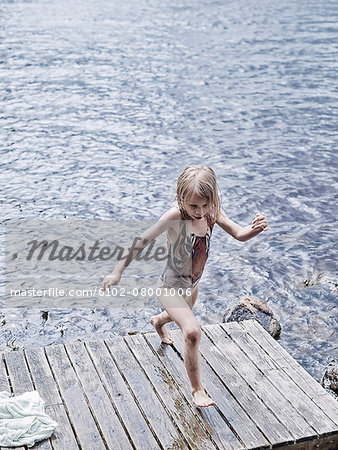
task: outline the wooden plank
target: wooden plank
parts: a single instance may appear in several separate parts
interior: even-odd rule
[[[204,359],[220,379],[224,386],[242,407],[250,418],[254,422],[270,443],[280,444],[294,442],[292,435],[280,421],[276,417],[272,412],[249,386],[216,346],[210,344],[210,341],[203,332],[200,347],[200,352]],[[177,339],[175,334],[171,332],[172,335]]]
[[[145,448],[150,450],[159,448],[159,445],[148,426],[146,420],[140,411],[130,391],[125,383],[112,358],[104,342],[100,341],[86,342],[86,347],[95,365],[97,372],[111,399],[114,401],[115,407],[125,428],[128,432],[131,440],[137,449]]]
[[[5,355],[1,353],[0,370],[0,390],[12,393],[12,390],[10,386],[10,381],[8,376],[7,373],[5,365],[5,359],[4,361]],[[0,447],[1,450],[10,450],[10,448],[6,447]],[[24,450],[23,446],[19,447],[16,447],[16,450]]]
[[[243,444],[237,438],[214,406],[206,408],[198,408],[192,403],[192,399],[190,383],[186,373],[184,363],[171,346],[159,344],[158,334],[153,334],[146,334],[145,337],[160,360],[173,379],[175,380],[180,391],[184,396],[187,403],[205,428],[213,442],[217,447],[226,449],[237,448],[243,448]]]
[[[58,424],[51,438],[53,449],[58,450],[66,450],[79,448],[77,442],[64,406],[50,368],[43,347],[36,348],[26,349],[25,352],[26,357],[34,384],[46,404],[46,413],[52,417]]]
[[[107,346],[113,357],[114,361],[137,402],[139,408],[142,412],[157,439],[160,443],[162,448],[168,448],[183,449],[187,448],[187,443],[174,425],[171,417],[167,414],[167,410],[164,403],[161,403],[153,387],[147,378],[124,340],[122,336],[116,336],[112,339],[105,340]]]
[[[45,411],[48,415],[54,419],[58,424],[51,438],[53,449],[58,450],[67,450],[71,449],[73,450],[80,449],[71,425],[69,418],[68,418],[64,404],[54,404],[46,406]]]
[[[184,398],[178,390],[170,375],[150,348],[142,335],[124,337],[127,343],[138,362],[142,368],[153,388],[157,393],[172,419],[178,428],[185,437],[190,448],[197,450],[203,449],[207,450],[211,450],[216,448],[199,422],[185,401]]]
[[[8,352],[5,357],[6,361],[7,368],[11,382],[14,394],[17,395],[23,394],[24,392],[31,391],[35,390],[33,383],[30,376],[27,364],[25,358],[23,350]],[[51,450],[52,446],[49,438],[38,442],[34,445],[34,449],[45,450]]]
[[[58,385],[60,394],[69,416],[71,423],[80,446],[89,450],[97,450],[106,448],[88,406],[87,400],[84,394],[79,381],[74,371],[68,358],[63,345],[55,345],[45,348],[48,361],[55,379]]]
[[[0,362],[0,391],[4,391],[11,392],[10,388],[9,379],[5,366],[4,359],[4,355],[2,354],[0,354],[1,361]]]
[[[5,359],[14,395],[19,395],[24,393],[28,391],[33,391],[34,389],[32,382],[25,359],[24,354],[22,350],[15,351],[11,351],[5,355]]]
[[[303,391],[305,395],[308,395],[315,404],[338,426],[338,404],[334,398],[328,393],[325,390],[292,356],[261,327],[262,326],[255,321],[250,320],[239,323],[251,336],[269,356],[299,387]]]
[[[278,446],[300,450],[335,450],[338,446],[338,404],[256,321],[202,327],[203,337],[200,345],[202,378],[207,381],[206,388],[218,405],[207,408],[197,408],[191,401],[190,385],[182,359],[183,341],[180,330],[172,331],[175,346],[160,345],[157,333],[141,336],[130,336],[85,344],[77,342],[68,345],[9,352],[0,364],[0,388],[17,394],[37,389],[46,403],[46,412],[60,424],[61,435],[57,427],[53,438],[35,444],[34,449],[70,449],[83,448],[90,450],[107,448],[164,449],[259,449]],[[299,413],[287,422],[280,422],[282,412],[278,395],[282,396],[288,407]],[[298,434],[289,434],[289,422],[296,428]],[[310,434],[305,433],[304,423],[310,428]],[[284,415],[290,415],[290,410],[285,408]]]
[[[273,362],[261,349],[253,338],[237,323],[233,322],[221,327],[241,349],[246,355],[255,365],[276,387],[282,394],[292,405],[297,411],[316,432],[320,436],[324,436],[330,434],[336,429],[335,425],[311,399],[305,395],[303,391],[281,370]]]
[[[99,378],[95,368],[83,343],[81,342],[74,342],[66,345],[66,351],[70,359],[80,381],[84,392],[89,402],[89,405],[96,422],[101,430],[105,442],[109,448],[125,450],[133,448],[132,447],[124,430],[107,393]]]
[[[286,450],[337,450],[338,446],[338,437],[337,435],[335,436],[328,436],[330,437],[316,439],[309,442],[300,443],[290,446],[282,447]]]
[[[303,438],[304,436],[315,437],[316,433],[298,413],[273,384],[267,379],[264,376],[245,355],[233,341],[227,336],[219,325],[210,325],[203,327],[203,330],[214,345],[218,348],[220,357],[226,359],[236,370],[242,379],[241,384],[243,385],[247,384],[270,410],[278,420],[292,435],[295,440]],[[288,410],[288,414],[284,413]]]
[[[270,448],[270,443],[263,433],[241,405],[238,402],[233,394],[228,390],[227,383],[224,382],[224,377],[219,377],[202,356],[201,361],[201,378],[207,381],[206,387],[209,393],[217,402],[217,407],[235,432],[243,442],[246,447],[251,448]],[[184,350],[182,333],[178,330],[171,332],[174,339],[174,345],[178,352],[183,355]]]

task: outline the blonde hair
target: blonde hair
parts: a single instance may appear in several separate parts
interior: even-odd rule
[[[188,219],[190,218],[186,210],[186,205],[189,197],[195,193],[199,196],[207,199],[210,209],[207,215],[207,222],[212,225],[217,221],[221,206],[220,191],[217,182],[215,172],[209,167],[192,165],[186,167],[182,174],[178,177],[177,186],[177,200],[180,211],[184,219]]]

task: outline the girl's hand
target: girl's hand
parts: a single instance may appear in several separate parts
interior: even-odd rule
[[[101,288],[103,291],[110,288],[111,286],[119,284],[121,277],[121,275],[117,275],[117,274],[112,273],[105,277],[102,283]]]
[[[266,231],[268,228],[268,224],[266,218],[261,213],[257,213],[252,223],[252,228],[257,230],[264,231],[262,230]]]

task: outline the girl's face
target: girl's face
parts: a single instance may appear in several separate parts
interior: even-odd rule
[[[204,218],[207,214],[209,210],[209,206],[208,199],[201,197],[195,193],[188,197],[187,199],[185,207],[186,211],[191,218],[193,219],[200,220]]]

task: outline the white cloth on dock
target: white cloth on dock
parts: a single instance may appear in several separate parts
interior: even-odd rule
[[[0,394],[0,446],[9,447],[13,447],[26,445],[31,448],[36,441],[49,438],[58,424],[48,416],[44,411],[44,407],[45,403],[37,391],[26,392],[23,394],[12,397],[10,393],[3,391]]]

